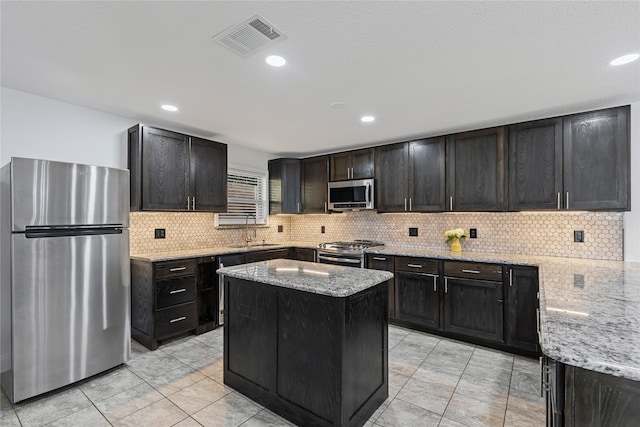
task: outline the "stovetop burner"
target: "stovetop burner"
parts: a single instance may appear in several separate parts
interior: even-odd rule
[[[319,249],[334,251],[339,252],[345,251],[354,252],[361,252],[366,249],[371,247],[380,246],[384,246],[384,243],[375,241],[367,240],[355,240],[353,241],[343,241],[322,243],[318,245]]]

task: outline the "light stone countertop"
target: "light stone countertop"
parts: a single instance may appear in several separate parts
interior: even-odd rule
[[[366,250],[367,253],[401,256],[426,257],[447,260],[496,263],[538,267],[540,278],[540,297],[541,347],[544,354],[565,364],[640,381],[640,262],[608,261],[500,253],[467,252],[455,253],[444,250],[403,246],[386,246]],[[204,256],[246,252],[246,248],[217,247],[198,250],[132,255],[132,258],[150,261],[159,261]],[[247,250],[262,250],[296,246],[314,248],[317,244],[309,242],[282,242],[281,245],[264,247],[254,246]],[[310,264],[317,268],[332,267],[325,264]]]
[[[244,253],[248,252],[293,247],[310,248],[315,249],[318,243],[294,241],[286,241],[265,246],[259,245],[239,246],[222,246],[206,248],[149,253],[131,254],[131,259],[153,262],[165,261],[192,258],[221,255],[235,253]]]
[[[448,251],[401,247],[387,246],[383,248],[370,249],[366,252],[391,255],[425,257],[454,260],[538,266],[540,279],[540,297],[541,347],[544,354],[565,364],[612,375],[640,381],[640,262],[629,262],[519,255],[511,254],[471,252],[453,253]]]
[[[393,277],[392,273],[385,271],[364,269],[284,259],[265,261],[221,268],[217,272],[229,277],[240,279],[334,297],[347,297],[372,287]]]

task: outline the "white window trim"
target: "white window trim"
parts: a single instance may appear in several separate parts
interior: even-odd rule
[[[257,178],[262,188],[257,191],[261,192],[261,202],[262,208],[257,208],[258,214],[254,222],[254,216],[248,217],[244,215],[233,216],[226,214],[215,214],[215,227],[223,227],[232,226],[230,227],[244,226],[247,222],[252,225],[254,224],[261,225],[268,225],[268,174],[266,171],[240,166],[235,166],[229,165],[228,172],[228,176],[237,175],[252,178]],[[239,203],[249,201],[246,199],[234,199],[233,195],[229,188],[229,183],[227,183],[228,187],[227,191],[228,203],[228,209],[233,209],[234,202]]]

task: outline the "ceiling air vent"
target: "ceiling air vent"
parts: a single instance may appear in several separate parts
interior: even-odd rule
[[[280,30],[276,28],[264,18],[257,14],[238,24],[233,26],[213,37],[214,40],[244,57],[248,56],[256,51],[286,38],[286,36]]]

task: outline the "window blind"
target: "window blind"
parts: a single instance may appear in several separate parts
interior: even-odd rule
[[[227,177],[228,193],[228,202],[227,213],[216,215],[216,225],[244,225],[249,217],[249,223],[253,225],[255,217],[255,224],[267,224],[268,211],[267,206],[267,180],[266,173],[255,172],[233,169],[229,169]]]

